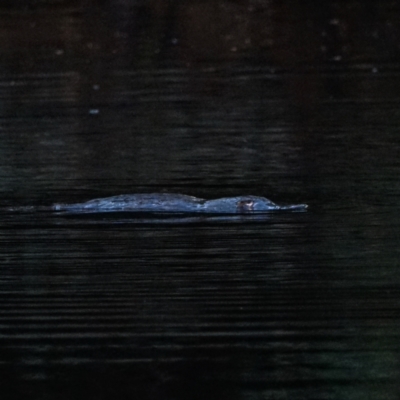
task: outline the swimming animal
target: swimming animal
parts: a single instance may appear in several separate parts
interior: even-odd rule
[[[267,198],[250,195],[246,196],[228,197],[211,200],[207,200],[186,195],[179,194],[157,193],[151,194],[139,194],[121,195],[104,198],[94,199],[83,203],[67,204],[56,204],[51,206],[51,210],[75,214],[123,212],[160,213],[186,213],[221,214],[239,214],[262,213],[280,210],[299,211],[304,211],[308,208],[306,204],[286,205],[278,205],[267,199]]]

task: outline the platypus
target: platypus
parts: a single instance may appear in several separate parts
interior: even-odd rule
[[[50,208],[54,211],[57,211],[76,214],[97,213],[124,212],[159,213],[192,213],[215,214],[237,214],[262,213],[279,210],[304,211],[308,208],[306,204],[286,205],[278,205],[263,197],[249,195],[245,196],[227,197],[210,200],[179,194],[157,193],[152,194],[131,194],[121,195],[104,198],[94,199],[83,203],[67,204],[55,204]]]

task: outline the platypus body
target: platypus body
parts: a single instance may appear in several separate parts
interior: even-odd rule
[[[56,204],[52,206],[52,210],[57,211],[76,214],[97,213],[124,212],[155,213],[192,213],[215,214],[237,214],[262,213],[279,210],[302,211],[306,210],[307,205],[303,204],[280,206],[263,197],[253,196],[242,196],[221,198],[212,200],[208,200],[180,194],[155,193],[153,194],[139,194],[121,195],[105,198],[94,199],[83,203],[69,204]]]

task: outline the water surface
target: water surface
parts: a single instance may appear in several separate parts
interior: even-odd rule
[[[130,7],[123,2],[49,4],[44,1],[28,7],[23,3],[1,10],[0,133],[0,299],[0,386],[5,398],[100,399],[133,397],[147,399],[397,399],[399,395],[399,249],[400,226],[398,202],[399,89],[398,8],[392,1],[373,6],[354,2],[315,7],[294,4],[289,8],[275,2],[198,2],[176,3],[142,2]],[[307,213],[278,213],[261,221],[237,218],[228,220],[161,221],[109,216],[67,218],[47,212],[9,213],[3,207],[78,202],[117,194],[162,191],[211,198],[249,194],[267,197],[278,203],[309,203]]]

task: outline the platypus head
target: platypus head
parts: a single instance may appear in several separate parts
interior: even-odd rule
[[[238,198],[236,205],[238,213],[261,212],[277,210],[284,210],[303,211],[307,209],[307,205],[303,204],[290,205],[286,205],[280,206],[266,198],[262,197],[254,196],[243,196]]]
[[[250,212],[265,211],[279,209],[279,206],[271,201],[263,197],[253,196],[243,196],[239,197],[236,203],[237,208],[237,212],[242,213]]]
[[[280,206],[271,201],[266,198],[262,197],[248,195],[248,196],[227,197],[223,198],[205,201],[202,206],[202,210],[207,213],[224,213],[239,214],[263,212],[278,210],[286,210],[301,211],[306,209],[307,205],[296,205]]]

